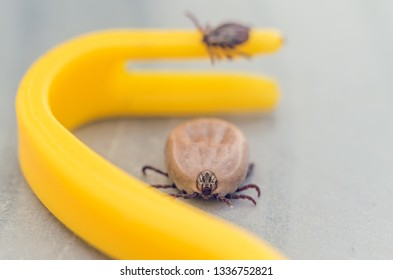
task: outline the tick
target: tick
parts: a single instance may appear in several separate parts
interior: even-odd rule
[[[214,118],[200,118],[185,122],[176,127],[170,134],[167,140],[165,150],[165,159],[168,172],[167,173],[151,166],[147,165],[142,168],[142,171],[145,176],[147,170],[152,170],[171,179],[174,184],[162,185],[151,185],[157,188],[177,188],[179,192],[171,195],[178,198],[188,199],[195,198],[201,198],[206,200],[215,199],[223,202],[232,207],[231,199],[246,199],[256,205],[256,202],[252,196],[238,193],[250,189],[255,189],[259,198],[260,194],[260,188],[254,184],[241,185],[244,180],[249,177],[253,169],[253,163],[249,164],[248,148],[248,144],[246,139],[242,132],[234,125],[226,121]]]
[[[194,24],[199,31],[203,34],[202,40],[206,47],[212,63],[214,64],[216,58],[220,59],[222,53],[227,59],[232,59],[236,55],[240,55],[249,59],[249,55],[237,49],[238,46],[246,42],[249,38],[250,28],[246,26],[237,23],[231,22],[225,23],[213,28],[208,25],[204,28],[199,22],[197,18],[191,13],[187,11],[186,15]]]

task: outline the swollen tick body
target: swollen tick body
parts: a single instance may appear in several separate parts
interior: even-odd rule
[[[157,188],[177,188],[181,192],[171,195],[175,197],[187,199],[193,198],[214,199],[224,202],[229,206],[232,206],[231,199],[245,199],[249,200],[256,205],[256,201],[251,196],[237,193],[251,188],[256,190],[259,198],[260,194],[260,190],[257,185],[251,184],[239,187],[244,180],[251,174],[254,164],[250,164],[248,158],[248,143],[242,132],[238,128],[232,124],[223,120],[212,118],[201,118],[185,122],[174,129],[169,136],[167,140],[165,151],[166,165],[169,173],[167,173],[148,165],[144,166],[142,170],[144,175],[146,170],[151,170],[168,177],[173,181],[173,184],[165,185],[152,185]]]
[[[230,59],[236,55],[240,55],[248,58],[249,55],[236,49],[240,45],[246,42],[249,38],[250,28],[246,26],[236,23],[230,22],[222,24],[215,28],[211,28],[208,24],[204,29],[195,16],[189,12],[187,12],[186,15],[194,24],[199,31],[204,35],[202,40],[206,47],[213,64],[215,60],[221,58],[221,54]]]

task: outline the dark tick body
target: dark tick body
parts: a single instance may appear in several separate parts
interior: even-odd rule
[[[236,23],[230,22],[222,24],[215,28],[213,28],[208,25],[204,28],[202,26],[194,15],[188,12],[186,15],[193,22],[196,27],[203,35],[202,41],[206,46],[208,52],[211,59],[212,63],[214,63],[215,59],[219,59],[223,55],[229,59],[231,59],[236,55],[240,55],[247,58],[250,56],[245,53],[238,50],[237,47],[242,44],[246,42],[249,38],[250,28],[246,26]]]
[[[259,198],[260,194],[260,188],[253,184],[249,184],[242,187],[239,187],[244,180],[251,174],[253,166],[248,160],[248,145],[244,136],[240,130],[232,124],[222,120],[210,118],[203,118],[189,121],[182,124],[175,128],[168,137],[165,150],[166,165],[169,173],[167,173],[150,166],[144,166],[142,170],[145,175],[145,170],[151,170],[161,174],[170,178],[175,183],[168,185],[152,185],[158,188],[177,188],[181,192],[171,195],[177,197],[187,199],[191,198],[214,199],[224,202],[230,206],[232,205],[230,199],[247,199],[256,205],[256,201],[249,195],[239,194],[239,192],[252,188],[256,190]]]

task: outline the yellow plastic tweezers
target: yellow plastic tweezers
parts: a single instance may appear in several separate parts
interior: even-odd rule
[[[62,44],[41,57],[27,72],[21,83],[16,101],[19,136],[19,152],[20,164],[24,175],[34,192],[49,210],[64,224],[87,242],[113,258],[128,259],[279,259],[283,256],[263,241],[240,228],[157,191],[102,158],[74,136],[71,131],[77,127],[98,119],[121,116],[166,116],[211,114],[270,110],[277,104],[278,88],[273,80],[256,75],[212,72],[154,72],[144,71],[134,72],[126,69],[126,63],[141,60],[208,58],[206,50],[197,31],[190,30],[113,30],[85,35]],[[267,53],[279,49],[282,40],[279,32],[272,30],[261,30],[253,29],[249,40],[241,49],[248,54]]]

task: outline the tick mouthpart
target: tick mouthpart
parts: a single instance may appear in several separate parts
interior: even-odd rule
[[[207,187],[203,187],[202,192],[203,195],[208,196],[211,194],[212,190],[211,188]]]

